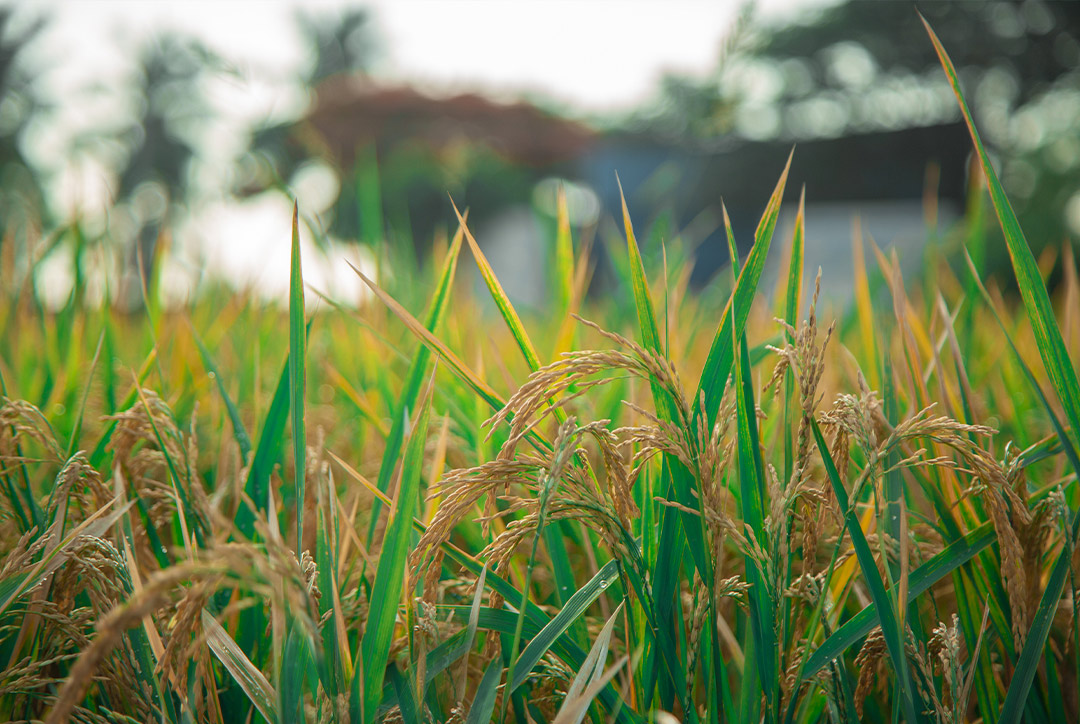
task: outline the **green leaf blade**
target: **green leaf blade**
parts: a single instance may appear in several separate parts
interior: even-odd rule
[[[413,518],[419,503],[421,475],[433,387],[433,378],[420,408],[419,413],[406,447],[394,515],[388,526],[379,560],[371,596],[371,609],[361,643],[361,663],[356,666],[355,676],[364,675],[362,684],[365,722],[373,722],[380,699],[407,563]]]
[[[304,550],[303,536],[306,471],[306,442],[304,416],[306,374],[305,370],[306,342],[304,297],[301,261],[298,216],[298,205],[294,203],[292,229],[289,310],[290,347],[289,360],[289,403],[293,440],[293,453],[295,469],[294,494],[296,509],[296,550],[298,559]]]
[[[378,489],[383,492],[387,491],[399,460],[404,438],[404,429],[408,415],[415,410],[425,376],[427,374],[432,352],[428,345],[421,341],[406,373],[405,384],[393,413],[393,421],[386,442],[376,482]],[[442,267],[437,285],[430,301],[423,327],[433,335],[437,332],[443,320],[455,276],[463,238],[463,225],[459,227],[453,238]],[[367,539],[369,544],[373,538],[382,506],[381,500],[377,496],[372,503]],[[468,216],[467,210],[462,217],[462,225]]]
[[[724,388],[731,371],[735,353],[734,342],[743,332],[763,269],[775,227],[794,151],[793,149],[756,230],[754,245],[739,273],[736,285],[725,309],[705,362],[694,399],[696,401],[704,394],[709,428],[714,423]],[[699,407],[695,406],[694,411],[696,425]]]

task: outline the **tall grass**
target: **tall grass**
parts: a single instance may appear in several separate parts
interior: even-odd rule
[[[288,310],[211,288],[181,312],[155,308],[131,317],[72,301],[59,313],[45,313],[21,275],[5,267],[0,360],[0,501],[4,558],[0,566],[0,716],[9,720],[214,722],[639,721],[735,722],[1073,720],[1080,716],[1080,637],[1073,566],[1078,533],[1080,285],[1069,246],[1057,258],[1034,259],[977,134],[952,64],[930,31],[970,129],[994,214],[1002,226],[1021,297],[1015,305],[965,257],[983,259],[984,236],[956,229],[955,245],[926,259],[927,285],[905,286],[896,259],[855,237],[854,308],[825,310],[803,262],[807,224],[802,201],[789,239],[775,234],[788,172],[783,168],[744,260],[727,227],[734,266],[694,293],[679,238],[641,242],[624,203],[621,238],[604,238],[620,279],[610,297],[586,297],[592,264],[560,198],[552,245],[551,309],[516,310],[460,212],[456,233],[411,274],[403,259],[389,259],[396,275],[365,281],[374,294],[358,311],[327,305],[308,315],[295,216]],[[775,291],[760,286],[769,255],[788,259]],[[1057,315],[1044,279],[1053,264],[1064,267]],[[474,262],[485,285],[481,296],[454,280]]]

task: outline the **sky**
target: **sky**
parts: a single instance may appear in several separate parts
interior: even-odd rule
[[[621,0],[453,0],[370,0],[361,6],[370,9],[378,49],[373,74],[384,83],[410,83],[431,92],[479,91],[501,100],[536,96],[583,116],[624,112],[648,102],[664,72],[703,76],[713,67],[743,3],[736,0]],[[41,89],[58,101],[56,116],[25,139],[29,155],[51,172],[55,195],[85,216],[108,207],[111,180],[99,160],[72,152],[71,140],[84,131],[124,116],[116,110],[131,101],[121,92],[140,44],[164,30],[178,30],[199,38],[224,59],[232,72],[213,77],[207,92],[222,119],[202,141],[207,163],[200,164],[203,179],[226,178],[228,165],[244,150],[249,128],[262,122],[300,117],[308,99],[295,82],[310,61],[295,19],[298,12],[332,15],[351,4],[340,0],[64,0],[49,0],[30,6],[51,18],[32,59],[48,70],[39,81]],[[283,294],[288,282],[288,228],[290,209],[285,197],[238,202],[221,191],[176,232],[179,249],[194,257],[169,265],[179,277],[172,286],[182,291],[202,262],[271,296]],[[829,4],[834,0],[757,0],[755,11],[760,22],[781,22]],[[294,189],[302,207],[318,206],[327,196],[326,184]],[[323,261],[304,262],[312,280],[333,287],[338,264],[319,269]],[[357,296],[359,288],[340,289],[339,296]],[[280,255],[285,265],[257,263]]]
[[[738,0],[576,0],[453,0],[370,0],[362,5],[370,9],[382,50],[378,71],[383,77],[502,93],[528,89],[592,112],[625,109],[646,98],[665,69],[704,74],[716,60],[718,49],[743,3]],[[50,49],[61,50],[73,76],[116,64],[118,50],[165,27],[186,30],[206,41],[242,68],[285,75],[306,61],[293,17],[302,3],[286,0],[190,0],[183,2],[156,0],[55,0],[43,4],[55,17]],[[830,0],[757,0],[757,14],[763,19],[783,19],[815,7],[830,4]],[[308,11],[333,11],[351,4],[338,0],[310,0],[301,5]]]

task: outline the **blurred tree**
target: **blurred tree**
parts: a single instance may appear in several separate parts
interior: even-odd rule
[[[133,114],[111,129],[98,132],[91,138],[80,139],[80,144],[95,143],[105,136],[122,149],[122,162],[117,171],[116,207],[125,217],[124,232],[114,228],[114,235],[130,236],[120,301],[128,309],[141,304],[141,279],[149,285],[158,240],[163,229],[173,226],[192,197],[191,167],[200,146],[200,136],[215,114],[203,90],[203,73],[220,65],[219,60],[199,42],[186,36],[168,34],[151,39],[140,50],[131,88]],[[128,239],[117,238],[123,246]]]
[[[644,107],[635,111],[618,124],[624,130],[658,136],[677,143],[692,140],[700,144],[723,139],[733,131],[736,112],[740,105],[739,93],[722,81],[733,58],[740,57],[749,51],[755,38],[755,3],[751,0],[742,3],[736,20],[722,42],[714,70],[704,77],[696,77],[667,72],[661,79],[656,98]]]
[[[37,72],[26,64],[24,56],[27,48],[36,40],[47,23],[45,17],[28,18],[11,7],[0,7],[0,238],[24,228],[28,223],[39,224],[44,211],[43,193],[38,176],[24,155],[21,143],[23,134],[48,107],[35,91],[34,82]]]
[[[1074,3],[1036,0],[995,0],[979,3],[922,2],[915,4],[947,46],[957,67],[986,71],[997,67],[1014,78],[1008,93],[1022,106],[1042,93],[1059,77],[1076,69],[1080,56],[1075,34],[1080,28],[1080,6]],[[848,2],[826,9],[808,23],[789,26],[767,34],[756,54],[779,61],[794,59],[805,64],[810,83],[799,87],[794,95],[828,87],[843,91],[854,86],[867,87],[876,75],[935,72],[941,69],[930,42],[911,42],[925,39],[926,32],[913,8],[898,4]]]
[[[312,86],[332,76],[344,73],[367,73],[376,55],[376,46],[371,30],[367,10],[351,8],[336,16],[319,16],[303,13],[298,16],[299,25],[310,46],[314,49],[313,63],[305,78],[307,84]]]
[[[297,15],[297,21],[304,39],[304,45],[312,51],[312,60],[296,81],[309,93],[322,82],[336,75],[366,75],[376,54],[376,45],[370,28],[368,12],[353,8],[336,15],[313,15],[302,12]],[[300,117],[263,125],[253,130],[248,156],[244,159],[239,191],[250,193],[273,186],[284,187],[311,154],[294,132]]]
[[[985,2],[933,2],[901,3],[848,1],[811,13],[801,22],[779,27],[753,26],[735,33],[737,41],[707,79],[670,78],[664,83],[660,114],[636,119],[668,133],[687,132],[701,140],[721,142],[730,134],[747,139],[799,141],[934,125],[958,120],[959,111],[915,8],[929,20],[956,64],[983,138],[999,154],[999,170],[1032,245],[1057,244],[1067,235],[1080,236],[1080,103],[1080,3],[1033,0],[989,0]]]
[[[493,211],[509,203],[529,199],[538,176],[534,170],[526,171],[503,155],[457,132],[464,125],[483,125],[484,117],[495,105],[473,96],[434,100],[407,88],[359,87],[367,77],[378,50],[366,12],[352,9],[336,16],[298,15],[298,22],[313,58],[297,81],[308,91],[311,101],[302,116],[256,128],[239,173],[239,194],[255,194],[269,188],[287,189],[299,180],[300,172],[320,165],[337,176],[337,198],[320,220],[327,232],[335,237],[373,243],[387,237],[396,251],[411,255],[414,239],[426,244],[434,228],[449,217],[448,190],[457,202]],[[319,127],[319,118],[339,113],[338,103],[369,103],[372,116],[392,115],[402,105],[401,113],[368,132],[357,132],[358,117],[345,118],[345,141]],[[467,118],[442,118],[439,114],[451,114],[451,106]]]

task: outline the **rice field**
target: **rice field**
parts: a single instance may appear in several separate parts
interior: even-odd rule
[[[1059,722],[1080,717],[1080,622],[1076,617],[1080,446],[1080,281],[1069,244],[1034,257],[970,118],[954,69],[930,31],[970,129],[980,169],[970,217],[927,257],[919,280],[901,278],[897,259],[867,239],[853,238],[855,305],[838,311],[818,305],[813,271],[803,268],[805,216],[800,210],[791,236],[776,233],[780,204],[798,197],[782,168],[745,259],[728,234],[734,264],[701,291],[689,288],[690,257],[677,239],[639,238],[624,204],[621,235],[574,239],[563,200],[552,245],[551,306],[534,312],[515,309],[460,213],[454,231],[413,269],[389,247],[376,250],[386,267],[360,309],[341,308],[304,283],[296,217],[288,309],[212,286],[180,310],[163,308],[150,296],[137,314],[81,303],[80,284],[60,311],[42,309],[29,270],[0,265],[0,554],[0,719],[47,722],[747,722]],[[983,278],[984,215],[1000,225],[1014,277]],[[619,278],[611,294],[588,296],[594,244],[604,244]],[[758,284],[770,255],[784,260],[776,289]],[[479,268],[482,294],[460,279],[467,264]],[[45,245],[79,235],[75,228],[58,230]]]

